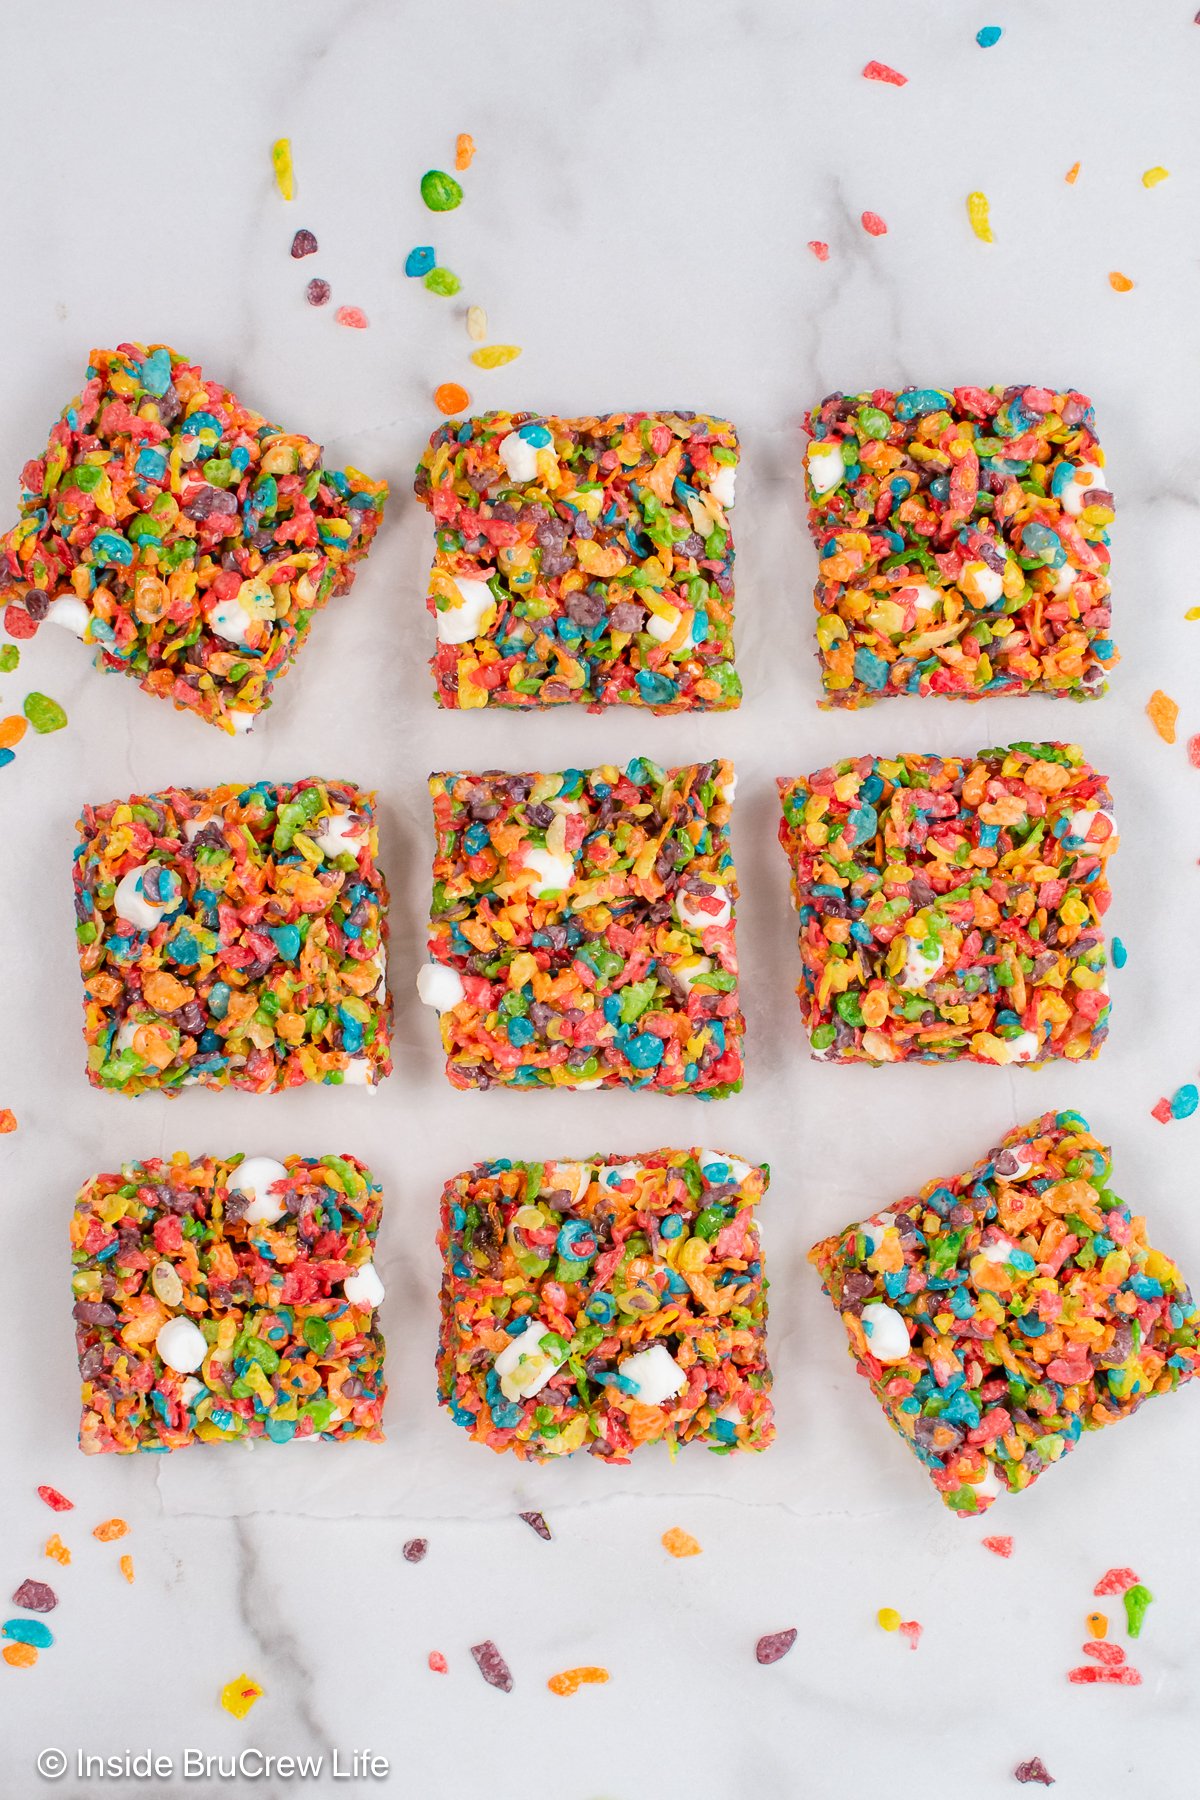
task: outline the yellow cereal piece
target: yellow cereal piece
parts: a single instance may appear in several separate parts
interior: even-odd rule
[[[877,1614],[877,1622],[882,1629],[888,1632],[895,1632],[899,1627],[902,1621],[902,1613],[891,1607],[886,1607],[879,1610]]]
[[[1141,177],[1142,185],[1149,190],[1169,178],[1169,171],[1164,167],[1156,165],[1146,170]]]
[[[271,153],[273,170],[277,186],[284,201],[292,201],[295,195],[294,172],[290,139],[282,137],[273,143]]]
[[[470,360],[477,366],[484,369],[490,369],[502,366],[512,362],[521,354],[521,346],[497,344],[483,347],[470,353]]]
[[[977,238],[986,243],[995,242],[990,223],[989,201],[982,191],[972,191],[967,198],[967,209],[970,226]]]
[[[225,1685],[221,1692],[220,1701],[223,1708],[236,1718],[244,1718],[265,1692],[260,1685],[244,1673]]]

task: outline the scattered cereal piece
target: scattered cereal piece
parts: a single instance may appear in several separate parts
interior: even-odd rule
[[[54,1590],[46,1583],[33,1579],[27,1579],[17,1588],[12,1597],[13,1604],[26,1610],[38,1613],[46,1613],[54,1609],[58,1602]]]
[[[1114,967],[1118,969],[1124,968],[1128,959],[1128,951],[1122,939],[1118,937],[1113,937],[1111,947],[1111,957]]]
[[[1158,735],[1168,744],[1173,744],[1176,740],[1176,727],[1179,711],[1179,704],[1161,690],[1154,690],[1147,704],[1146,711]]]
[[[1136,1639],[1140,1636],[1146,1613],[1155,1596],[1145,1587],[1139,1583],[1127,1589],[1124,1595],[1124,1602],[1129,1637]]]
[[[1096,1596],[1107,1596],[1121,1593],[1138,1583],[1138,1576],[1130,1567],[1110,1568],[1098,1581],[1093,1591]]]
[[[0,648],[0,673],[11,673],[18,667],[20,659],[20,652],[16,645],[6,644]]]
[[[15,755],[12,750],[4,749],[0,749],[0,767],[5,767],[15,761]]]
[[[882,1629],[888,1632],[894,1632],[898,1630],[902,1620],[902,1616],[895,1608],[886,1607],[879,1610],[877,1614],[877,1622]]]
[[[1184,617],[1186,621],[1193,621],[1200,620],[1200,606],[1195,606],[1186,611]],[[0,658],[4,654],[0,651]]]
[[[1127,292],[1132,290],[1135,285],[1134,281],[1119,271],[1110,271],[1108,278],[1110,286],[1117,292]]]
[[[471,1653],[485,1681],[505,1692],[512,1692],[513,1677],[505,1660],[492,1640],[486,1640],[471,1647]]]
[[[40,1498],[53,1510],[60,1512],[74,1509],[74,1503],[68,1499],[57,1490],[48,1486],[38,1486],[37,1491]]]
[[[1067,184],[1074,185],[1077,180],[1081,166],[1080,162],[1076,161],[1067,172],[1064,178]]]
[[[6,1620],[0,1628],[0,1637],[11,1641],[30,1645],[38,1649],[48,1648],[54,1643],[54,1637],[49,1628],[38,1619],[14,1619]]]
[[[986,195],[980,191],[974,191],[967,196],[967,209],[970,226],[977,238],[986,243],[994,243],[994,235],[990,225],[989,202]]]
[[[827,242],[820,240],[809,240],[807,246],[817,259],[822,262],[827,262],[829,255],[829,246]]]
[[[365,329],[369,326],[368,318],[361,308],[353,306],[341,306],[335,312],[335,321],[342,326],[358,330]]]
[[[473,160],[476,148],[474,140],[470,134],[462,133],[456,137],[455,166],[457,171],[462,172],[470,166]]]
[[[264,1694],[263,1688],[245,1673],[225,1685],[220,1694],[220,1705],[235,1718],[241,1719],[247,1716],[251,1709]]]
[[[65,1567],[71,1563],[71,1552],[56,1532],[49,1538],[44,1547],[44,1555]]]
[[[1054,1785],[1055,1778],[1051,1776],[1040,1758],[1035,1757],[1018,1764],[1014,1771],[1014,1778],[1021,1784],[1038,1783],[1044,1786]]]
[[[981,28],[976,34],[976,43],[983,48],[988,48],[994,46],[1002,36],[1002,27],[990,25]]]
[[[458,293],[461,288],[461,281],[450,269],[439,266],[429,271],[424,277],[423,284],[427,290],[441,296],[449,297]]]
[[[133,1558],[126,1552],[119,1557],[119,1568],[124,1578],[131,1586],[135,1583],[135,1572]]]
[[[547,1684],[548,1688],[557,1695],[568,1696],[576,1693],[583,1684],[606,1684],[610,1678],[608,1670],[598,1666],[586,1666],[560,1672],[549,1678]]]
[[[499,367],[514,361],[521,353],[521,347],[513,345],[491,345],[472,352],[469,359],[478,367],[488,369]]]
[[[93,1531],[93,1535],[98,1541],[107,1542],[118,1540],[127,1534],[129,1530],[127,1522],[120,1518],[112,1518],[98,1525]]]
[[[23,1643],[6,1644],[2,1651],[3,1660],[11,1667],[33,1667],[38,1659],[38,1651],[34,1646]]]
[[[484,308],[476,304],[468,307],[466,318],[466,327],[468,335],[474,342],[482,342],[487,334],[487,315]]]
[[[1189,763],[1194,767],[1200,768],[1200,734],[1194,734],[1189,738],[1186,746]]]
[[[1121,1685],[1142,1685],[1142,1676],[1133,1666],[1127,1664],[1114,1668],[1098,1665],[1094,1662],[1068,1670],[1068,1680],[1074,1684],[1090,1684],[1103,1683]]]
[[[411,278],[420,278],[432,270],[436,263],[436,252],[433,246],[415,246],[408,254],[404,267],[405,275]]]
[[[892,68],[877,61],[869,61],[862,70],[863,77],[867,79],[901,87],[907,84],[908,78]]]
[[[274,174],[277,186],[283,199],[289,202],[293,200],[295,192],[294,171],[290,140],[285,137],[273,142],[271,154]]]
[[[430,170],[423,175],[420,182],[420,194],[427,208],[435,212],[445,212],[457,208],[463,200],[463,189],[454,177],[442,171]]]
[[[1118,1644],[1101,1641],[1091,1641],[1082,1647],[1084,1655],[1107,1667],[1116,1667],[1126,1663],[1126,1654],[1123,1648]]]
[[[4,610],[4,628],[10,637],[20,640],[30,639],[37,631],[37,623],[25,609],[10,603]]]
[[[665,1532],[662,1537],[663,1546],[671,1556],[680,1559],[702,1554],[702,1547],[694,1537],[677,1526]]]
[[[415,1538],[404,1543],[402,1550],[402,1554],[405,1560],[412,1564],[420,1563],[427,1554],[428,1542],[425,1538]]]
[[[861,223],[864,230],[872,236],[886,235],[888,227],[881,216],[871,211],[864,211],[861,215]]]
[[[0,748],[12,748],[20,742],[27,729],[27,720],[19,715],[11,715],[0,720]]]
[[[1141,177],[1143,186],[1149,190],[1169,178],[1169,171],[1161,166],[1155,166],[1146,170]]]
[[[1012,1557],[1014,1541],[1011,1536],[987,1536],[981,1540],[984,1547],[993,1553],[1005,1559]]]
[[[433,397],[435,406],[446,416],[461,414],[470,406],[470,397],[466,389],[456,383],[443,383],[435,390]]]
[[[326,279],[314,277],[307,283],[305,291],[306,299],[309,304],[315,306],[324,306],[329,300],[332,292],[330,283]]]
[[[448,1673],[448,1665],[445,1657],[441,1652],[434,1650],[429,1653],[427,1661],[431,1671],[439,1673]]]
[[[1180,1087],[1171,1099],[1170,1106],[1172,1117],[1177,1120],[1189,1117],[1195,1113],[1200,1102],[1200,1091],[1195,1084],[1188,1083]]]
[[[911,1650],[916,1651],[924,1628],[916,1621],[903,1621],[899,1626],[899,1634],[907,1640]]]
[[[0,1135],[5,1135],[16,1131],[18,1122],[15,1115],[11,1109],[3,1108],[0,1112]]]
[[[63,729],[68,723],[67,714],[60,704],[44,694],[35,691],[26,696],[23,706],[23,711],[28,722],[38,734],[47,734]]]
[[[295,232],[292,242],[290,252],[292,258],[299,259],[314,254],[318,251],[318,242],[314,234],[306,229],[300,229]]]
[[[1151,1110],[1151,1116],[1161,1123],[1168,1123],[1172,1117],[1171,1102],[1167,1097],[1161,1097]]]
[[[545,1541],[551,1541],[552,1534],[542,1514],[537,1511],[524,1511],[517,1515],[541,1538]]]
[[[1086,1624],[1090,1635],[1093,1639],[1100,1640],[1106,1638],[1108,1630],[1108,1619],[1106,1615],[1097,1611],[1092,1611],[1086,1617]]]
[[[757,1662],[762,1665],[772,1664],[785,1657],[795,1644],[798,1634],[797,1629],[789,1628],[782,1631],[764,1635],[757,1641],[755,1653]]]

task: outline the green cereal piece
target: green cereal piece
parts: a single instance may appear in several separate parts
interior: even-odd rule
[[[0,673],[11,673],[18,667],[20,659],[20,652],[16,645],[6,644],[0,648]]]
[[[423,285],[430,291],[441,296],[449,297],[459,293],[461,286],[461,280],[448,268],[437,266],[424,277]]]
[[[1143,1585],[1138,1584],[1128,1588],[1123,1596],[1129,1636],[1136,1639],[1140,1636],[1146,1613],[1155,1596]]]
[[[67,714],[61,705],[49,697],[38,692],[31,692],[23,702],[23,713],[35,732],[45,735],[65,728],[68,722]]]

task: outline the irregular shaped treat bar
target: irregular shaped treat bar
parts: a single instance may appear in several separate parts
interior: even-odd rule
[[[738,456],[737,434],[727,422],[691,413],[621,413],[575,420],[498,412],[438,427],[416,471],[416,493],[436,521],[436,548],[427,604],[437,623],[438,646],[432,662],[439,705],[453,707],[635,704],[660,712],[727,709],[738,705],[742,690],[733,664],[733,548],[728,513],[733,504]]]
[[[1025,1489],[1078,1444],[1081,1435],[1126,1417],[1152,1394],[1169,1392],[1200,1370],[1200,1313],[1172,1260],[1147,1244],[1145,1222],[1109,1189],[1110,1155],[1077,1112],[1049,1113],[1018,1129],[965,1174],[929,1184],[863,1223],[817,1244],[809,1254],[849,1334],[849,1349],[891,1422],[925,1464],[945,1504],[962,1513],[982,1513],[999,1492]]]
[[[581,1162],[483,1162],[445,1184],[438,1242],[444,1256],[438,1370],[439,1400],[477,1442],[533,1460],[582,1450],[620,1464],[642,1443],[701,1441],[718,1453],[767,1447],[774,1435],[765,1335],[766,1293],[754,1208],[766,1189],[769,1171],[719,1151],[664,1149],[633,1158],[600,1157]]]
[[[736,776],[730,762],[714,761],[665,770],[641,757],[626,766],[551,774],[457,773],[431,775],[436,838],[429,946],[432,963],[418,977],[420,997],[439,1011],[449,1079],[456,1086],[625,1086],[715,1097],[741,1089],[743,1021],[738,995],[734,919],[737,885],[727,831]]]
[[[352,1157],[190,1159],[182,1152],[91,1177],[78,1196],[71,1224],[74,1312],[82,1391],[80,1446],[87,1453],[173,1450],[199,1441],[381,1438],[385,1344],[374,1312],[384,1295],[372,1258],[382,1205],[381,1189],[369,1171]]]
[[[128,344],[92,352],[84,390],[64,409],[43,456],[27,463],[22,473],[21,522],[0,539],[0,598],[11,635],[28,637],[44,619],[63,625],[97,648],[97,666],[130,674],[148,691],[230,732],[247,730],[270,703],[272,685],[298,655],[316,611],[349,588],[379,524],[387,487],[358,472],[325,469],[319,444],[271,424],[170,347]]]
[[[309,781],[173,790],[84,809],[74,870],[77,933],[84,986],[88,1076],[94,1086],[135,1094],[151,1089],[175,1093],[189,1082],[265,1093],[314,1081],[372,1086],[391,1071],[389,1036],[391,1002],[385,979],[387,890],[376,864],[375,796],[349,784]]]
[[[821,562],[816,590],[818,657],[829,702],[854,707],[893,692],[966,698],[1038,692],[1083,699],[1101,694],[1117,655],[1110,634],[1108,529],[1114,513],[1090,401],[1082,394],[1032,387],[882,390],[854,396],[832,395],[809,413],[807,475],[810,527]]]
[[[962,758],[912,755],[847,759],[804,779],[779,781],[783,812],[779,835],[790,864],[803,968],[798,993],[814,1056],[837,1063],[959,1059],[996,1064],[1092,1058],[1107,1035],[1109,1008],[1103,917],[1111,898],[1105,867],[1118,842],[1108,785],[1073,745],[1020,743]]]

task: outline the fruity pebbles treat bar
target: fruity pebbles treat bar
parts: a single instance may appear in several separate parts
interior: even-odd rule
[[[643,758],[626,766],[547,774],[435,774],[431,778],[436,838],[428,965],[417,979],[421,998],[439,1011],[449,1079],[456,1086],[624,1086],[716,1097],[741,1089],[743,1021],[738,997],[734,921],[737,886],[727,832],[735,779],[732,763],[715,761],[664,770]]]
[[[803,968],[798,994],[814,1057],[835,1062],[968,1061],[1003,1064],[1094,1058],[1108,1032],[1109,1003],[1102,919],[1111,898],[1105,867],[1118,842],[1108,785],[1073,745],[1020,743],[965,758],[911,755],[846,759],[805,779],[779,781],[783,812],[779,835],[790,864]]]
[[[965,698],[1039,692],[1079,699],[1100,695],[1117,657],[1110,632],[1108,527],[1114,514],[1091,404],[1082,394],[1032,387],[909,389],[827,397],[809,416],[807,458],[808,519],[821,563],[816,590],[818,657],[829,702],[851,708],[895,692]]]
[[[727,709],[738,705],[742,690],[733,664],[733,549],[728,510],[733,506],[738,454],[737,436],[729,423],[693,413],[618,413],[595,418],[563,419],[500,412],[439,426],[416,471],[416,493],[436,521],[436,547],[427,604],[437,623],[438,646],[432,664],[439,704],[450,707],[634,704],[660,712]]]
[[[27,638],[48,618],[97,647],[97,666],[133,675],[144,689],[230,732],[247,730],[270,703],[272,684],[296,659],[315,612],[351,586],[356,561],[368,552],[388,490],[360,472],[325,469],[319,444],[271,424],[169,347],[125,343],[114,350],[93,350],[84,387],[53,426],[47,450],[22,470],[21,522],[0,539],[0,597],[9,634]]]
[[[438,1243],[445,1257],[438,1367],[439,1400],[476,1441],[538,1461],[584,1449],[620,1464],[642,1443],[701,1441],[718,1453],[767,1447],[774,1435],[765,1342],[766,1292],[754,1210],[767,1185],[768,1171],[718,1151],[664,1149],[633,1159],[597,1158],[587,1162],[482,1163],[446,1183]]]
[[[384,1291],[371,1259],[382,1207],[381,1189],[368,1170],[351,1157],[203,1158],[193,1162],[183,1152],[91,1177],[78,1196],[71,1224],[74,1306],[82,1395],[81,1449],[87,1453],[173,1450],[199,1441],[379,1438],[385,1392],[383,1339],[374,1315]]]
[[[965,1174],[929,1184],[874,1217],[818,1244],[809,1254],[849,1334],[849,1349],[889,1419],[927,1468],[945,1504],[962,1513],[982,1513],[999,1492],[1023,1490],[1077,1445],[1081,1435],[1126,1417],[1152,1394],[1169,1392],[1200,1370],[1200,1315],[1177,1267],[1147,1243],[1145,1222],[1108,1188],[1111,1155],[1076,1112],[1050,1113],[1017,1130]]]
[[[385,956],[387,892],[378,868],[374,796],[351,785],[309,779],[298,783],[182,789],[84,808],[74,869],[77,932],[84,985],[88,1076],[93,1086],[134,1094],[153,1089],[173,1093],[189,1082],[263,1093],[314,1081],[372,1086],[391,1071]]]

